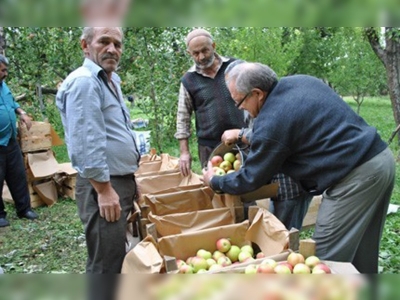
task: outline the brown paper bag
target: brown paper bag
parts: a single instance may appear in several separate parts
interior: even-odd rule
[[[58,197],[58,195],[55,182],[52,180],[48,180],[50,181],[42,182],[44,183],[33,184],[33,188],[35,192],[39,195],[42,200],[47,206],[51,206],[57,201]]]
[[[140,175],[136,177],[138,183],[142,194],[154,193],[171,188],[179,186],[186,186],[190,185],[201,184],[200,176],[192,172],[191,174],[185,177],[178,171],[172,170],[162,171],[167,173],[162,174]]]
[[[168,154],[161,154],[161,159],[162,163],[160,167],[160,171],[169,170],[173,170],[171,169],[178,170],[179,170],[179,158],[173,157]]]
[[[289,232],[281,221],[280,221],[271,213],[267,209],[260,208],[257,213],[249,229],[246,234],[246,240],[249,240],[257,244],[263,253],[267,256],[274,255],[279,253],[283,251],[286,247],[288,243],[289,237]]]
[[[32,170],[33,175],[36,179],[48,177],[54,175],[59,169],[59,165],[55,158],[52,150],[48,150],[43,152],[29,153],[27,154],[28,158],[28,162],[31,172]]]
[[[151,193],[143,195],[144,201],[150,208],[151,212],[155,215],[161,216],[169,214],[189,212],[213,208],[212,205],[212,199],[215,193],[208,187],[200,186],[196,185],[196,186],[179,187],[166,190],[156,193]]]
[[[216,250],[216,241],[221,238],[230,238],[232,243],[237,245],[240,247],[246,244],[249,244],[245,239],[246,232],[249,226],[249,222],[247,220],[239,224],[226,225],[197,231],[163,237],[159,239],[159,251],[162,256],[166,255],[185,260],[190,256],[194,256],[199,249],[204,249],[212,252]]]
[[[164,216],[159,216],[149,213],[148,219],[156,225],[157,232],[160,237],[171,235],[203,230],[204,229],[216,227],[225,225],[234,224],[234,217],[229,208],[221,208],[219,209],[212,209],[183,213],[172,214]]]
[[[131,274],[135,273],[152,274],[157,274],[161,271],[163,264],[163,260],[158,251],[154,243],[150,238],[146,238],[138,244],[132,249],[127,253],[124,259],[121,271],[122,274]]]

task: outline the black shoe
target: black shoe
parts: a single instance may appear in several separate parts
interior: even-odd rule
[[[7,219],[5,218],[0,218],[0,227],[5,227],[10,226],[10,225]]]
[[[18,216],[20,218],[25,218],[31,220],[37,219],[38,217],[38,215],[34,212],[32,210],[28,210],[27,212],[23,214]]]

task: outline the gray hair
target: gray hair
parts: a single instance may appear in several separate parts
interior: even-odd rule
[[[84,27],[83,30],[81,37],[81,41],[84,40],[89,44],[91,43],[95,34],[95,28],[97,27]],[[117,27],[120,31],[122,34],[123,36],[123,32],[122,27]]]
[[[0,63],[5,65],[8,66],[9,64],[9,60],[4,56],[0,54]]]
[[[268,66],[260,63],[239,63],[225,73],[226,82],[228,86],[230,81],[235,80],[236,89],[239,93],[248,94],[252,89],[257,88],[261,90],[269,93],[274,84],[278,81],[278,77],[276,73]]]

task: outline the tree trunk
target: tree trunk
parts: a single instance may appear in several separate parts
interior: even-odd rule
[[[364,30],[372,48],[378,57],[383,63],[386,70],[388,87],[395,121],[396,123],[396,128],[400,123],[400,40],[398,36],[399,30],[391,27],[385,27],[385,49],[380,43],[378,32],[374,28],[370,27]],[[397,133],[397,140],[400,145],[400,133]]]

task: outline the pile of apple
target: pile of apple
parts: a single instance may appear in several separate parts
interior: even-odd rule
[[[215,175],[219,175],[220,176],[234,172],[240,169],[241,165],[242,165],[240,153],[235,154],[231,152],[226,152],[223,156],[219,155],[214,155],[210,160],[213,166],[213,170]]]
[[[299,253],[291,252],[288,257],[286,261],[282,261],[278,262],[270,258],[266,258],[259,265],[254,264],[250,264],[245,267],[244,273],[247,274],[263,273],[268,274],[331,274],[331,269],[327,265],[320,261],[320,259],[316,256],[310,256],[305,259],[303,255]]]
[[[202,273],[209,271],[214,271],[233,264],[238,264],[255,260],[254,255],[254,248],[250,245],[245,245],[240,247],[231,243],[230,238],[221,238],[216,241],[216,250],[213,252],[202,249],[198,250],[195,256],[190,257],[185,260],[177,259],[177,265],[179,273],[189,274]],[[256,254],[256,258],[261,258],[265,255],[261,252]]]

